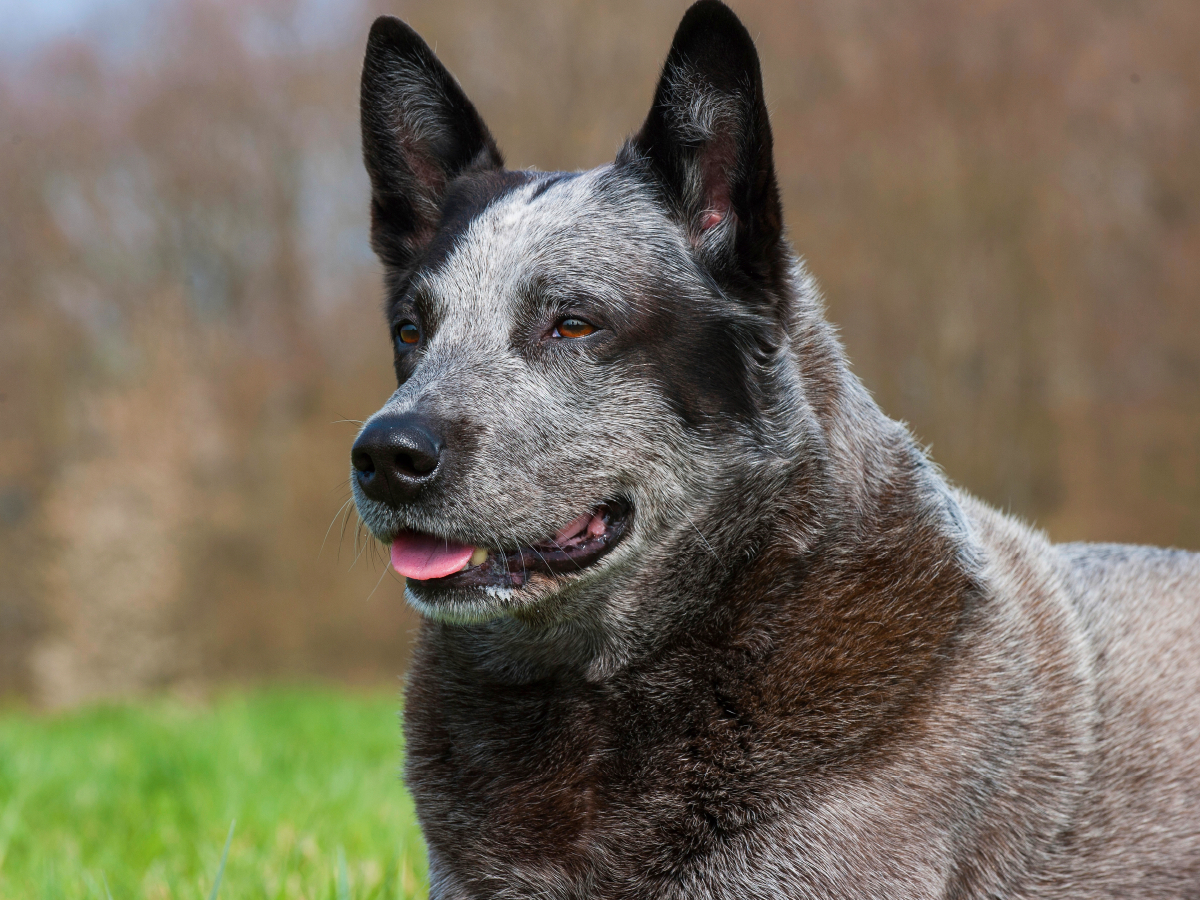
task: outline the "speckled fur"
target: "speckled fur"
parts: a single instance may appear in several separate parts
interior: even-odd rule
[[[581,174],[508,173],[480,118],[425,44],[401,22],[382,18],[372,30],[363,77],[364,153],[373,184],[373,239],[387,270],[389,322],[419,321],[421,346],[397,349],[398,389],[378,415],[417,413],[438,424],[448,444],[436,481],[411,503],[393,507],[355,495],[364,520],[383,541],[404,527],[493,548],[537,541],[603,498],[626,497],[634,509],[630,536],[597,564],[574,576],[533,576],[523,588],[440,591],[411,582],[409,599],[425,614],[406,697],[407,776],[429,847],[432,898],[1200,898],[1200,556],[1167,550],[1048,543],[1042,535],[950,487],[902,426],[885,417],[849,370],[811,280],[784,241],[758,62],[747,32],[723,5],[703,0],[684,17],[647,122],[611,165]],[[598,335],[577,343],[546,341],[547,325],[568,312],[602,324]]]

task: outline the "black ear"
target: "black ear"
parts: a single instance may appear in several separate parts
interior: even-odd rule
[[[735,269],[752,278],[777,283],[783,277],[782,212],[773,164],[772,141],[758,57],[751,36],[733,12],[718,0],[701,0],[689,8],[678,27],[646,122],[623,150],[617,162],[647,166],[661,185],[666,201],[687,232],[698,256],[718,274]]]
[[[410,267],[430,240],[439,221],[441,204],[449,182],[466,171],[500,168],[504,163],[492,136],[459,85],[422,38],[405,23],[393,17],[380,16],[371,28],[363,67],[360,98],[363,153],[372,186],[372,246],[384,262],[401,269]]]

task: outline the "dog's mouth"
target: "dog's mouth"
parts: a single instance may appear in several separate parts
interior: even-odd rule
[[[458,543],[420,532],[404,531],[395,537],[391,545],[391,562],[396,571],[407,579],[431,586],[520,588],[536,573],[552,576],[578,574],[595,564],[612,550],[625,534],[631,511],[627,503],[613,500],[605,502],[579,516],[552,536],[540,542],[507,550]]]

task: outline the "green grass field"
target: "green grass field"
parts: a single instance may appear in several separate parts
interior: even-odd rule
[[[412,805],[397,775],[401,759],[397,697],[291,689],[230,694],[203,706],[168,700],[97,707],[55,716],[0,709],[0,897],[9,900],[60,898],[210,898],[231,822],[237,821],[220,884],[220,900],[244,898],[379,898],[425,897],[425,855]]]

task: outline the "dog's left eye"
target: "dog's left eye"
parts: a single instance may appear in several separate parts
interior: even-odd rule
[[[415,344],[420,340],[420,333],[418,328],[413,322],[402,322],[395,330],[395,335],[402,343],[410,345]]]
[[[581,338],[591,334],[596,331],[596,327],[579,318],[570,317],[560,320],[556,325],[552,336],[558,338]]]

